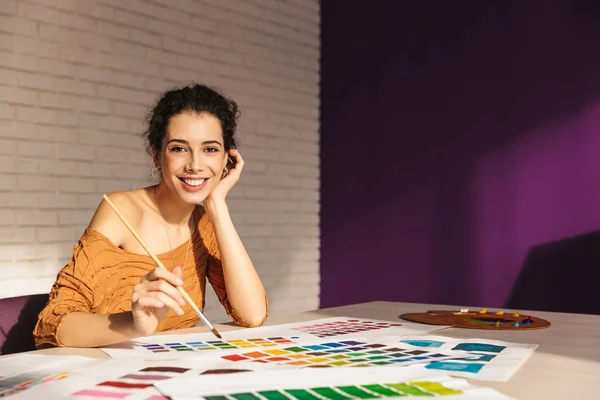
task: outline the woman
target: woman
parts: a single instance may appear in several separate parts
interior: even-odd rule
[[[194,326],[200,320],[175,287],[181,285],[200,307],[204,308],[205,282],[208,278],[225,310],[241,326],[259,326],[267,319],[268,307],[264,287],[232,223],[226,202],[226,196],[239,178],[245,162],[237,150],[234,136],[238,115],[237,104],[214,90],[200,84],[166,92],[151,112],[146,137],[148,150],[154,163],[153,175],[158,175],[160,180],[157,185],[136,190],[112,193],[110,199],[169,271],[158,268],[106,202],[102,202],[76,246],[71,261],[60,271],[50,294],[49,303],[40,314],[34,332],[37,348],[52,346],[93,347],[111,344],[160,331]]]

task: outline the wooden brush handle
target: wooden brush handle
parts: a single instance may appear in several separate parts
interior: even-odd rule
[[[121,220],[128,229],[131,232],[138,242],[145,250],[148,254],[155,262],[158,266],[164,269],[167,269],[153,252],[149,248],[138,234],[128,222],[105,193],[103,196],[104,199],[109,205]]]
[[[124,217],[112,202],[106,194],[103,194],[103,198],[109,205],[128,229],[148,254],[155,262],[158,266],[166,270],[167,269],[158,258],[150,249],[134,229],[127,221]],[[192,308],[195,312],[201,319],[213,332],[216,336],[220,337],[217,331],[199,309],[186,291],[180,286],[176,286],[177,289]]]

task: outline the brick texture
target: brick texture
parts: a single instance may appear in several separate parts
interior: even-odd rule
[[[48,292],[58,271],[68,260],[75,244],[105,192],[142,187],[150,183],[149,162],[140,138],[144,116],[158,94],[176,85],[197,81],[218,87],[239,102],[242,113],[239,130],[240,149],[248,164],[241,181],[232,191],[229,202],[234,221],[268,290],[272,315],[318,308],[319,303],[319,81],[320,25],[318,0],[3,0],[0,9],[0,298]],[[215,321],[227,320],[212,291],[206,302],[207,315]]]

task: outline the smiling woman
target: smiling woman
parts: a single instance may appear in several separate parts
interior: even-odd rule
[[[165,92],[150,114],[146,133],[147,149],[154,162],[153,176],[158,174],[159,184],[135,190],[113,193],[108,196],[152,251],[169,270],[158,268],[139,243],[119,220],[108,204],[103,201],[76,246],[71,260],[59,273],[51,292],[48,304],[39,317],[34,333],[37,347],[57,346],[92,347],[110,344],[160,331],[194,326],[199,321],[192,308],[186,306],[177,286],[182,286],[202,310],[204,306],[205,282],[209,281],[228,314],[238,324],[244,326],[259,326],[267,319],[268,305],[263,285],[231,220],[226,201],[227,194],[240,178],[244,163],[234,138],[238,116],[237,104],[213,89],[203,85],[195,85]]]

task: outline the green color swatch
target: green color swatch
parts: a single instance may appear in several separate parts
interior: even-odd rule
[[[238,400],[263,400],[260,398],[252,393],[239,393],[235,394],[233,394],[230,396]]]
[[[394,397],[399,395],[398,393],[387,388],[381,385],[375,384],[371,384],[373,385],[362,385],[362,387],[368,390],[379,394],[386,397]]]
[[[304,352],[309,350],[301,347],[293,346],[295,347],[290,347],[283,349],[285,350],[293,352]]]
[[[264,397],[269,400],[289,400],[289,398],[283,394],[278,391],[277,391],[271,390],[273,391],[263,391],[257,392]]]
[[[412,385],[417,386],[421,388],[430,392],[438,394],[442,396],[446,395],[450,395],[461,394],[463,391],[448,388],[444,386],[438,382],[411,382]]]
[[[367,399],[381,397],[374,394],[365,391],[355,386],[339,386],[341,387],[337,387],[337,389],[343,392],[350,394],[350,395],[358,398]]]
[[[401,393],[408,395],[417,396],[426,396],[433,397],[434,395],[430,393],[427,393],[423,391],[416,387],[404,383],[400,383],[398,384],[385,384],[385,385],[394,389]]]
[[[290,389],[284,391],[297,399],[302,400],[321,400],[320,398],[312,394],[306,390],[300,389]]]
[[[353,357],[359,357],[364,356],[367,354],[365,353],[350,353],[346,355]]]
[[[368,358],[368,359],[373,360],[383,360],[391,358],[388,356],[371,356],[369,357]]]
[[[318,388],[314,388],[311,390],[322,396],[332,400],[344,400],[349,398],[345,396],[339,392],[331,388],[325,387],[322,387]]]
[[[205,396],[205,400],[229,400],[228,397],[237,400],[263,400],[263,398],[269,400],[290,400],[290,398],[298,400],[340,400],[363,399],[371,399],[412,396],[431,397],[454,395],[458,395],[463,393],[463,391],[449,388],[438,382],[419,381],[405,383],[371,384],[356,386],[321,387],[301,389],[269,390],[252,393],[250,392],[230,394],[226,397],[225,395]]]
[[[337,356],[329,357],[336,360],[340,360],[349,358],[349,356],[343,355],[335,355]]]

